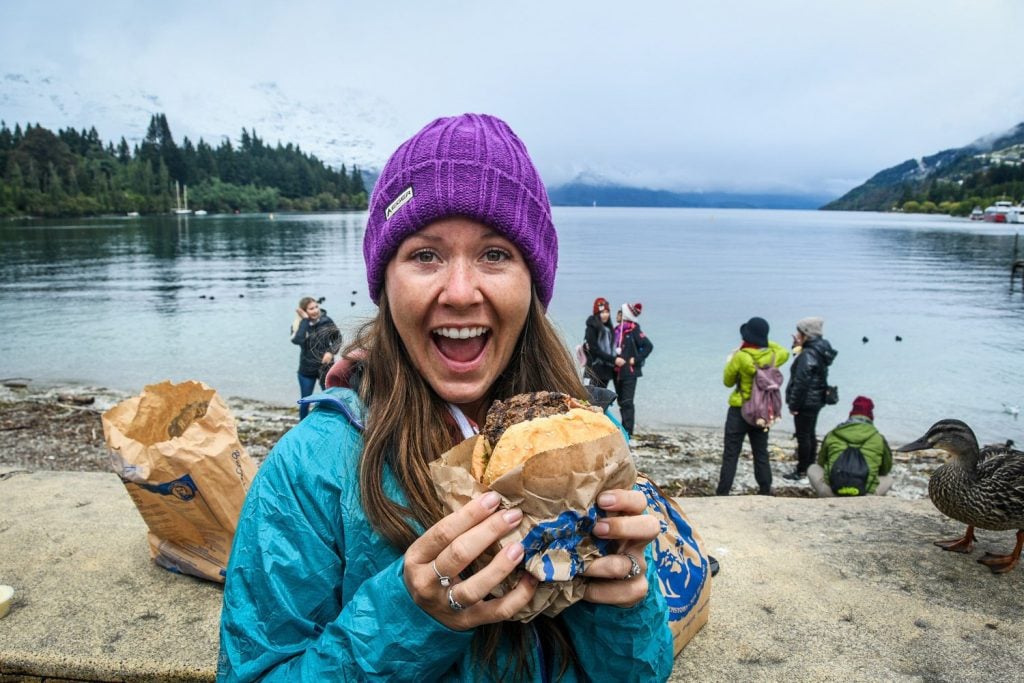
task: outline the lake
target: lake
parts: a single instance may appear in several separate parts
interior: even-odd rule
[[[825,336],[839,352],[829,379],[840,387],[841,404],[822,411],[819,432],[842,420],[858,393],[874,398],[877,426],[897,443],[917,437],[939,418],[954,417],[968,421],[984,443],[1012,439],[1024,445],[1024,424],[1003,407],[1024,405],[1024,294],[1009,287],[1015,228],[938,216],[865,213],[700,209],[595,208],[555,208],[561,260],[550,314],[570,345],[580,343],[594,297],[605,296],[616,308],[626,301],[644,303],[640,324],[656,346],[637,388],[637,430],[722,425],[729,393],[720,380],[726,357],[739,344],[739,325],[755,314],[771,322],[771,338],[788,347],[797,319],[814,314],[825,318]],[[105,386],[132,392],[159,380],[201,379],[225,394],[285,404],[295,400],[298,350],[289,340],[289,326],[301,296],[325,296],[324,307],[346,335],[376,310],[368,298],[361,249],[365,212],[331,214],[156,217],[0,223],[0,376]]]

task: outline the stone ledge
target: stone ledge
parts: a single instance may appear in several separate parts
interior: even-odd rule
[[[723,569],[714,582],[710,621],[676,660],[672,681],[797,680],[876,680],[923,681],[1018,680],[1024,675],[1018,654],[1024,635],[1024,567],[998,577],[974,561],[983,551],[1008,552],[1013,540],[1011,532],[979,532],[979,548],[972,557],[943,552],[929,542],[962,533],[962,526],[943,517],[928,502],[871,497],[847,500],[817,500],[741,496],[680,500]],[[0,681],[53,678],[93,681],[208,681],[214,679],[221,587],[160,569],[149,560],[145,526],[116,475],[99,473],[37,472],[0,477],[0,581],[18,590],[10,616],[0,621]]]
[[[219,586],[186,576],[172,574],[150,562],[145,525],[119,479],[112,473],[39,472],[13,474],[0,482],[0,583],[12,585],[17,590],[10,615],[0,621],[0,675],[97,681],[213,681],[217,651],[217,633],[222,591]]]

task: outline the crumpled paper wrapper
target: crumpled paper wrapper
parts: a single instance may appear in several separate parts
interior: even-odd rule
[[[608,489],[632,489],[637,475],[631,453],[622,435],[618,432],[592,441],[539,453],[492,483],[491,489],[502,495],[501,508],[519,507],[524,515],[517,528],[502,538],[496,546],[479,558],[472,570],[485,566],[501,549],[520,541],[525,547],[524,569],[541,582],[530,602],[512,618],[527,623],[538,615],[553,616],[583,598],[586,579],[581,575],[591,561],[614,551],[614,542],[598,538],[590,533],[595,523],[607,514],[596,505],[597,496]],[[461,443],[430,464],[431,478],[447,512],[457,510],[489,489],[473,477],[470,471],[473,448],[478,436]],[[492,593],[499,597],[516,586],[519,575],[513,574]]]

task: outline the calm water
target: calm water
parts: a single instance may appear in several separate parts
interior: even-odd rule
[[[1024,295],[1008,291],[1014,229],[941,217],[786,211],[556,208],[561,247],[558,280],[550,313],[571,344],[579,343],[594,296],[644,304],[641,324],[656,345],[637,391],[638,429],[723,423],[728,391],[720,382],[726,355],[738,345],[738,326],[753,314],[770,320],[773,339],[788,345],[796,320],[807,315],[824,316],[826,336],[839,351],[830,379],[840,386],[841,405],[824,410],[820,422],[826,428],[845,417],[851,398],[864,393],[876,401],[876,423],[895,441],[917,437],[936,419],[955,416],[970,423],[984,442],[1011,438],[1024,445],[1024,423],[1005,412],[1002,404],[1024,406]],[[288,328],[301,295],[326,296],[324,307],[346,333],[375,310],[367,296],[360,242],[366,214],[119,219],[0,224],[0,376],[88,383],[131,391],[158,380],[202,379],[224,394],[288,403],[296,398],[297,347],[289,343]]]

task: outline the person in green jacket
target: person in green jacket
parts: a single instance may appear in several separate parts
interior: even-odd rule
[[[348,385],[305,400],[318,405],[274,447],[254,480],[241,513],[226,574],[220,634],[218,681],[345,681],[664,681],[672,673],[673,649],[666,599],[661,591],[650,542],[661,532],[658,517],[646,514],[646,494],[637,488],[608,490],[598,494],[590,533],[606,542],[611,552],[579,568],[587,580],[581,599],[553,617],[539,616],[527,623],[510,620],[534,596],[538,581],[520,569],[535,550],[513,542],[485,563],[481,558],[523,518],[518,507],[501,509],[499,494],[488,491],[445,515],[427,465],[478,431],[493,400],[546,389],[584,399],[588,396],[562,338],[547,317],[557,262],[557,240],[546,190],[521,141],[501,119],[469,113],[433,121],[399,147],[386,164],[372,192],[363,246],[370,297],[380,308],[342,355],[362,358]],[[514,589],[495,590],[509,577],[519,577]]]
[[[772,476],[768,451],[768,426],[762,427],[748,424],[741,414],[742,404],[750,399],[754,375],[757,367],[763,367],[771,363],[773,358],[776,367],[782,366],[789,359],[789,351],[779,344],[768,340],[769,324],[764,318],[752,317],[740,327],[741,346],[730,355],[723,373],[723,382],[726,387],[732,387],[724,432],[723,462],[715,495],[728,495],[731,491],[744,438],[749,437],[754,463],[754,475],[761,495],[771,495]]]
[[[816,463],[808,468],[808,479],[819,497],[831,497],[836,495],[831,488],[829,473],[841,454],[850,446],[858,446],[868,466],[868,477],[866,489],[869,494],[885,495],[893,483],[892,471],[892,453],[886,440],[873,423],[873,402],[869,397],[859,396],[854,400],[848,420],[833,428],[825,437],[820,448]]]

